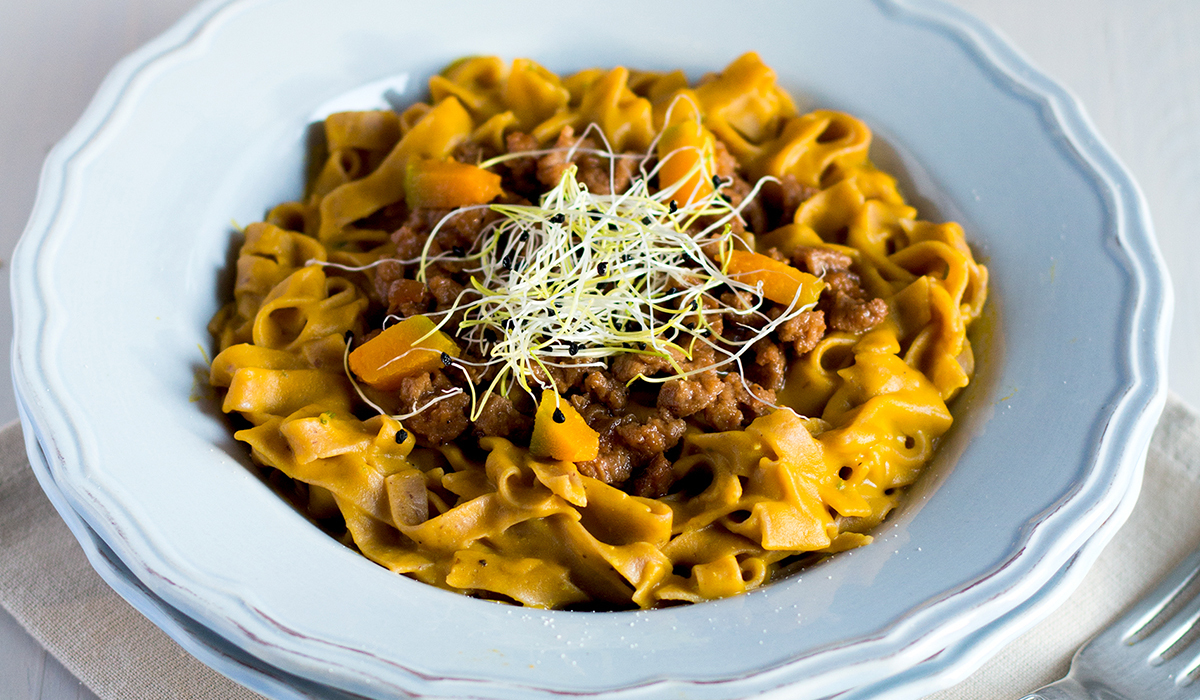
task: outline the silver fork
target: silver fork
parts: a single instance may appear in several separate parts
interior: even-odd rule
[[[1200,551],[1196,551],[1179,565],[1152,594],[1135,604],[1122,618],[1088,642],[1075,653],[1067,676],[1026,696],[1021,700],[1200,700],[1200,603]]]

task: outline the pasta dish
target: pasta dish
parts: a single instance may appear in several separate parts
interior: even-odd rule
[[[526,606],[584,610],[650,608],[726,597],[751,590],[806,562],[866,544],[928,462],[953,419],[945,404],[969,383],[975,363],[967,331],[986,301],[987,269],[975,261],[959,224],[925,221],[867,156],[872,133],[860,119],[827,109],[802,114],[758,55],[750,53],[692,84],[682,72],[588,69],[564,78],[529,60],[474,57],[457,61],[429,81],[429,98],[402,111],[342,112],[324,120],[325,145],[302,199],[278,205],[244,230],[231,297],[209,325],[218,346],[209,378],[266,479],[320,527],[384,568],[442,588]]]

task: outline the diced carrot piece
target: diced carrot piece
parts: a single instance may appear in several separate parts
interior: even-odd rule
[[[712,177],[715,173],[715,141],[710,131],[695,121],[688,119],[668,127],[663,132],[657,146],[657,154],[661,163],[658,175],[661,190],[682,182],[673,198],[681,206],[705,199],[713,193]]]
[[[795,301],[797,308],[816,304],[820,293],[825,286],[823,281],[792,266],[761,254],[740,250],[731,250],[727,255],[727,274],[733,279],[752,286],[761,283],[763,297],[786,306]]]
[[[349,356],[350,369],[365,383],[377,389],[391,391],[399,388],[404,378],[443,367],[443,353],[453,357],[460,356],[460,349],[449,335],[435,329],[435,324],[426,316],[413,316],[391,326],[357,348]]]
[[[501,194],[501,176],[476,166],[451,160],[443,161],[424,159],[411,159],[406,166],[405,191],[408,208],[453,208],[487,203]]]
[[[599,434],[587,425],[582,417],[569,402],[557,396],[553,390],[543,391],[536,414],[530,445],[530,452],[536,456],[565,461],[580,462],[596,459],[599,453]],[[555,421],[556,413],[563,420]]]

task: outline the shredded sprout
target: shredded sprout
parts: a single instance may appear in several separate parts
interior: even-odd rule
[[[649,382],[665,382],[735,365],[746,387],[741,359],[745,352],[780,325],[809,309],[794,299],[785,312],[773,319],[764,314],[762,289],[729,276],[722,262],[739,242],[731,224],[770,178],[762,178],[736,207],[720,191],[727,183],[706,168],[704,157],[678,183],[651,193],[649,183],[659,169],[644,170],[649,157],[611,152],[602,132],[595,130],[606,149],[550,149],[506,154],[480,164],[485,168],[513,158],[565,152],[568,159],[581,152],[609,158],[610,166],[617,158],[639,158],[639,173],[623,193],[595,194],[577,180],[575,164],[567,165],[558,184],[533,205],[491,204],[450,211],[432,230],[419,258],[396,262],[418,265],[416,279],[425,283],[430,265],[444,259],[467,263],[471,281],[449,310],[430,313],[440,331],[454,316],[460,319],[456,340],[481,362],[454,357],[447,365],[460,369],[470,390],[473,421],[478,419],[493,392],[507,395],[514,383],[532,395],[531,381],[543,390],[550,389],[548,366],[605,367],[608,358],[626,352],[666,358],[674,373],[666,377],[634,377]],[[503,217],[485,229],[471,250],[429,255],[437,231],[453,216],[468,209],[491,209]],[[712,181],[715,189],[708,197],[682,204],[677,201],[679,190],[696,176]],[[718,334],[711,320],[727,314],[753,318],[755,324],[739,324],[749,337]],[[698,343],[716,350],[714,363],[684,371],[677,358],[691,361]],[[722,291],[749,292],[756,301],[747,308],[734,307],[720,300]],[[395,418],[401,421],[465,390],[456,387]],[[499,368],[480,396],[468,368],[483,369]],[[388,413],[366,397],[347,364],[344,369],[359,397],[381,414]],[[361,267],[324,262],[318,264],[348,271],[362,271],[385,262],[381,260]]]
[[[425,282],[429,265],[447,257],[470,264],[471,284],[441,316],[439,329],[453,316],[461,318],[456,338],[483,362],[454,361],[455,366],[500,367],[480,397],[472,384],[472,421],[478,418],[492,392],[507,394],[513,382],[532,395],[531,381],[547,390],[550,366],[606,367],[606,359],[625,352],[665,357],[675,372],[671,377],[641,378],[658,383],[741,362],[744,352],[776,327],[806,310],[793,302],[786,313],[772,320],[762,313],[762,289],[730,277],[721,262],[736,243],[731,223],[763,184],[761,180],[737,208],[720,193],[724,184],[700,163],[678,184],[651,193],[648,183],[658,172],[642,170],[623,194],[595,195],[577,180],[575,165],[567,166],[558,184],[533,205],[485,204],[504,218],[486,229],[469,254],[429,256],[435,234],[454,212],[442,220],[430,235],[418,264],[417,279]],[[729,313],[757,317],[760,327],[747,326],[753,337],[739,340],[716,333],[711,319]],[[709,197],[682,205],[676,201],[677,191],[697,173],[718,186]],[[718,350],[715,364],[685,372],[676,358],[691,360],[698,342]],[[751,292],[757,302],[749,308],[736,308],[720,301],[720,293],[727,290]],[[611,159],[623,156],[607,151],[596,151]]]

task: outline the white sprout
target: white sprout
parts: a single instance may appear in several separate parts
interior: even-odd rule
[[[665,381],[736,363],[755,341],[806,309],[793,303],[787,313],[771,321],[759,311],[760,304],[747,309],[734,308],[718,301],[721,290],[747,291],[762,299],[761,289],[729,276],[721,262],[735,243],[730,223],[741,212],[716,191],[705,199],[679,206],[674,199],[688,178],[651,194],[648,183],[657,171],[642,172],[623,193],[595,195],[577,180],[575,165],[569,165],[557,186],[544,194],[537,205],[494,204],[489,207],[505,217],[485,231],[472,258],[478,261],[468,288],[444,314],[439,327],[461,311],[457,338],[485,360],[481,366],[500,366],[483,395],[483,403],[498,388],[504,394],[512,380],[532,394],[530,379],[546,389],[547,367],[580,362],[575,366],[605,368],[607,358],[626,352],[665,357],[675,371],[672,377],[644,378],[650,381]],[[728,313],[758,317],[767,324],[750,339],[738,341],[712,333],[711,318]],[[717,350],[720,357],[712,366],[684,371],[675,358],[692,359],[696,342]],[[424,279],[430,262],[428,251],[442,220],[430,235],[416,279]],[[482,402],[475,401],[471,419],[482,413]],[[692,172],[709,177],[702,162]],[[742,204],[758,193],[761,182]]]
[[[743,355],[760,339],[811,307],[798,305],[799,291],[785,312],[772,320],[762,312],[762,284],[750,285],[727,274],[726,260],[736,241],[731,224],[769,178],[762,178],[736,208],[719,191],[726,184],[709,171],[704,157],[676,183],[652,193],[649,184],[660,166],[645,171],[646,156],[613,153],[599,128],[594,129],[608,150],[578,148],[589,128],[571,148],[508,153],[480,164],[485,168],[513,158],[565,151],[568,162],[576,153],[590,153],[609,159],[611,181],[615,158],[639,158],[639,172],[624,192],[605,195],[591,193],[576,177],[576,165],[568,165],[559,182],[534,205],[496,204],[460,208],[446,215],[430,233],[420,258],[395,262],[418,265],[416,279],[425,282],[430,265],[444,259],[470,261],[470,283],[447,310],[430,313],[439,331],[454,317],[459,318],[456,340],[481,362],[458,358],[451,361],[464,375],[472,397],[471,420],[477,420],[493,391],[506,396],[513,381],[532,395],[531,380],[544,390],[550,388],[548,367],[605,368],[610,357],[627,352],[664,357],[674,370],[670,377],[639,377],[648,382],[664,382],[735,364],[741,375]],[[430,256],[432,241],[452,215],[487,207],[503,216],[485,228],[470,250]],[[715,333],[711,319],[726,314],[757,318],[761,327],[745,326],[751,336],[740,340]],[[679,204],[679,191],[697,176],[718,185],[707,198]],[[676,358],[692,360],[697,342],[717,351],[712,365],[684,370]],[[721,291],[750,292],[758,303],[742,309],[719,301]],[[498,369],[480,397],[467,367]],[[404,419],[464,391],[456,388],[395,419]],[[347,366],[346,371],[360,397],[379,413],[387,413],[365,397]],[[384,262],[354,268],[329,262],[321,264],[347,270],[362,270]]]

